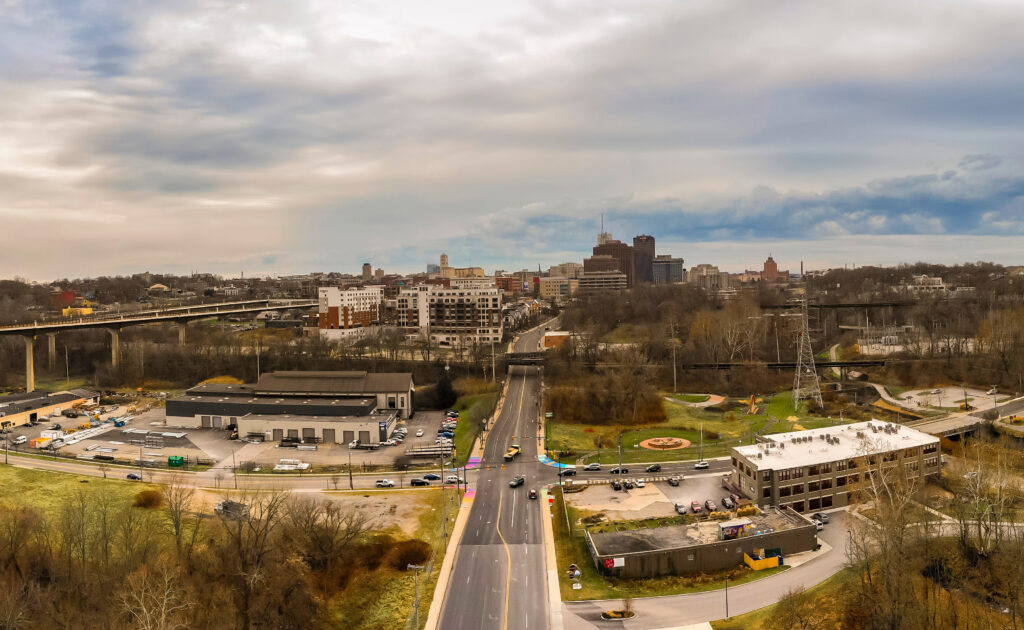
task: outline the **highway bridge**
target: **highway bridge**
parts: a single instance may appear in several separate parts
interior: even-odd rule
[[[317,308],[318,300],[287,300],[255,299],[241,301],[225,302],[120,313],[105,313],[89,316],[4,325],[0,325],[0,336],[20,336],[24,338],[26,350],[26,391],[34,391],[34,340],[38,335],[46,334],[48,338],[49,361],[51,368],[55,361],[56,347],[56,334],[60,332],[88,329],[105,329],[111,337],[111,361],[114,366],[118,366],[119,352],[119,334],[123,327],[168,322],[178,324],[179,342],[184,344],[186,325],[190,321],[264,312],[268,311]]]

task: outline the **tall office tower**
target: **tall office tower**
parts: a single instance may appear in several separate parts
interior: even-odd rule
[[[612,240],[605,243],[598,245],[593,248],[593,253],[595,257],[605,255],[614,257],[619,262],[619,271],[626,274],[628,286],[633,286],[635,279],[635,271],[633,247],[617,240]]]
[[[644,282],[649,283],[653,282],[653,262],[655,255],[655,237],[648,235],[639,235],[634,237],[633,244],[635,282]]]
[[[362,267],[362,278],[364,281],[368,281],[372,279],[373,271],[372,267],[370,263],[364,263]]]

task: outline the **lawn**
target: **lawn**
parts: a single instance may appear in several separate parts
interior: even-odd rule
[[[459,422],[455,430],[454,441],[456,452],[456,466],[465,465],[472,449],[473,444],[481,428],[481,421],[489,416],[494,411],[498,396],[497,392],[486,393],[460,397],[452,408],[459,412]]]
[[[20,505],[39,508],[44,512],[54,512],[78,491],[85,490],[119,498],[130,502],[140,490],[158,488],[158,486],[135,481],[108,479],[57,472],[20,468],[12,466],[0,465],[0,503]]]
[[[805,591],[822,604],[820,608],[822,617],[828,620],[836,622],[831,616],[837,612],[834,605],[835,600],[841,592],[849,589],[857,577],[854,569],[845,569]],[[746,614],[712,622],[713,630],[761,630],[774,611],[776,605],[770,605]],[[821,627],[840,627],[837,625],[830,625],[826,623]]]
[[[606,577],[597,572],[589,553],[582,528],[575,526],[579,515],[576,509],[569,507],[569,519],[574,525],[573,532],[570,537],[561,495],[557,490],[553,495],[553,530],[559,578],[559,587],[563,601],[574,601],[596,599],[617,599],[627,597],[649,597],[715,590],[724,586],[724,580],[727,575],[731,586],[771,576],[789,567],[781,567],[758,572],[741,567],[727,573],[686,577],[678,576],[639,580],[619,580]],[[581,589],[574,590],[566,571],[569,564],[576,564],[581,572]]]
[[[706,394],[672,394],[671,397],[675,399],[683,402],[696,404],[705,402],[711,397]]]

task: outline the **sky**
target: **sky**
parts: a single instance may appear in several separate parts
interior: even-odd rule
[[[39,280],[141,272],[267,275],[326,271],[357,272],[364,261],[391,272],[419,272],[447,251],[453,265],[517,270],[584,258],[601,226],[621,240],[654,234],[658,252],[731,270],[758,269],[767,254],[789,269],[926,261],[1024,264],[1024,3],[1000,1],[773,2],[614,0],[536,2],[291,0],[287,2],[0,0],[0,276]]]

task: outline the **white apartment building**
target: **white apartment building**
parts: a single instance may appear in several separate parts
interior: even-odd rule
[[[389,323],[408,333],[415,333],[426,329],[429,325],[429,301],[432,287],[428,285],[418,285],[400,289],[399,294],[392,300],[388,301],[390,316]]]
[[[463,346],[501,341],[503,331],[501,290],[495,286],[493,278],[451,278],[451,287],[431,286],[429,294],[429,333],[432,341],[445,346]]]
[[[376,286],[357,287],[343,290],[337,287],[322,287],[318,289],[319,309],[318,330],[323,339],[335,341],[354,340],[364,335],[369,328],[379,326],[381,322],[383,302],[383,286]]]

